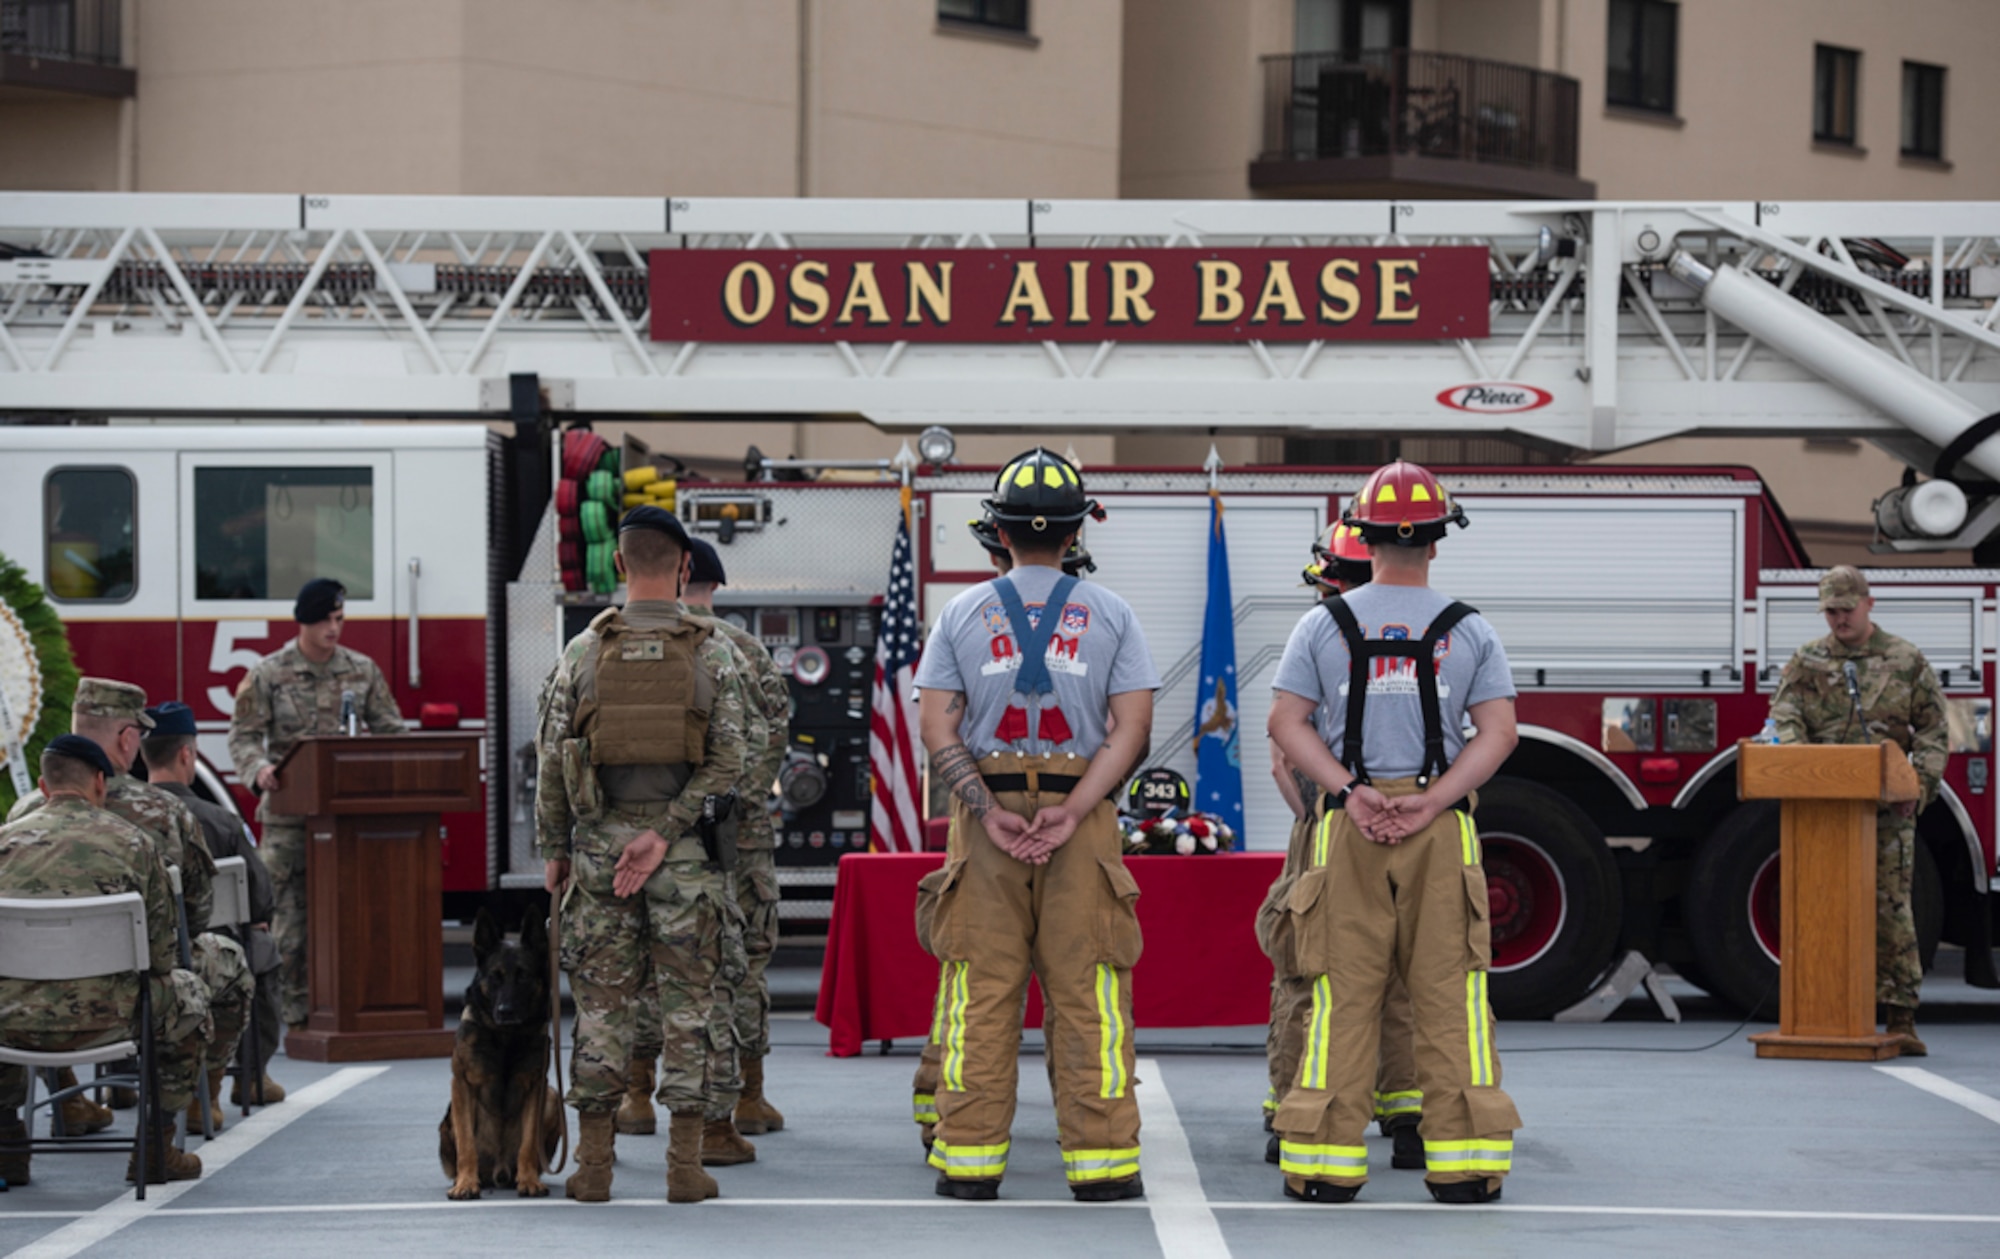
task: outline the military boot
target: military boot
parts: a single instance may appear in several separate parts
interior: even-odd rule
[[[1927,1057],[1927,1045],[1917,1036],[1914,1018],[1915,1010],[1911,1007],[1887,1005],[1885,1009],[1885,1030],[1888,1035],[1896,1038],[1900,1044],[1900,1056]]]
[[[667,1158],[667,1198],[670,1203],[698,1202],[719,1196],[719,1187],[715,1179],[701,1169],[701,1152],[705,1121],[700,1109],[671,1114]]]
[[[743,1088],[734,1113],[735,1129],[744,1135],[760,1135],[781,1130],[784,1126],[784,1117],[763,1096],[764,1068],[764,1056],[745,1056],[742,1064]]]
[[[225,1114],[221,1106],[221,1088],[225,1068],[217,1067],[208,1072],[208,1087],[210,1102],[210,1132],[219,1133],[223,1130]],[[191,1134],[202,1131],[201,1108],[199,1091],[190,1098],[185,1116],[187,1131]]]
[[[232,1105],[259,1104],[257,1082],[253,1079],[247,1086],[240,1072],[232,1086],[229,1100]],[[262,1093],[261,1104],[276,1104],[285,1100],[286,1094],[285,1089],[266,1073],[263,1077],[261,1088]]]
[[[30,1153],[24,1150],[0,1152],[0,1181],[10,1185],[25,1185],[30,1183]],[[26,1124],[18,1118],[18,1112],[8,1112],[5,1117],[0,1117],[0,1141],[28,1141],[29,1133]]]
[[[77,1094],[60,1102],[63,1130],[69,1136],[82,1136],[105,1130],[113,1124],[114,1116],[110,1109],[93,1101],[85,1094]],[[73,1069],[65,1067],[58,1070],[58,1088],[76,1087],[79,1081]]]
[[[705,1166],[728,1166],[756,1161],[756,1148],[742,1136],[728,1116],[705,1120],[701,1136],[701,1164]]]
[[[174,1148],[175,1121],[169,1117],[162,1125],[153,1128],[147,1135],[147,1184],[163,1184],[178,1181],[198,1179],[202,1173],[202,1163],[198,1157]],[[136,1156],[128,1161],[127,1182],[137,1178]]]
[[[653,1059],[635,1057],[628,1068],[627,1081],[628,1087],[617,1110],[616,1128],[619,1133],[630,1135],[654,1135],[657,1130],[657,1119],[653,1104],[653,1092],[655,1085],[655,1067]]]
[[[615,1134],[614,1113],[609,1110],[579,1113],[579,1140],[575,1155],[577,1167],[565,1182],[565,1196],[583,1202],[602,1202],[610,1200]]]

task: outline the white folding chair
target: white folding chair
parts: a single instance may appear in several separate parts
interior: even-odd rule
[[[248,927],[252,920],[248,861],[240,856],[215,860],[214,901],[207,929],[234,928],[240,941],[248,953]],[[234,1060],[225,1073],[236,1080],[238,1096],[243,1098],[241,1113],[247,1117],[253,1104],[262,1105],[262,1071],[246,1064],[261,1064],[261,1038],[264,1033],[258,1015],[258,1002],[252,997],[245,1031],[248,1040],[238,1045]]]
[[[158,1096],[149,982],[150,954],[144,900],[137,892],[107,896],[39,899],[0,899],[0,978],[45,982],[61,982],[124,974],[137,975],[139,1039],[61,1052],[31,1050],[5,1043],[5,1029],[0,1027],[0,1062],[25,1068],[28,1079],[27,1140],[0,1142],[0,1150],[34,1153],[130,1151],[135,1161],[137,1198],[144,1200],[148,1168],[147,1128],[159,1125]],[[136,1088],[141,1097],[134,1137],[69,1137],[38,1140],[33,1137],[33,1113],[39,1104],[54,1107],[71,1094],[110,1084]],[[34,1098],[38,1070],[99,1064],[137,1057],[139,1067],[134,1075],[104,1076],[73,1088],[56,1091],[39,1103]]]

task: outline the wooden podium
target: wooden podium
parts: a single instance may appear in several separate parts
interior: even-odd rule
[[[279,784],[268,800],[269,812],[306,816],[310,1014],[305,1028],[288,1034],[285,1051],[292,1057],[324,1062],[450,1056],[455,1034],[443,1027],[440,814],[481,809],[480,738],[468,735],[419,733],[381,736],[313,736],[302,739],[278,766]]]
[[[1751,1036],[1758,1057],[1872,1061],[1896,1057],[1899,1042],[1875,1030],[1877,814],[1879,804],[1919,799],[1921,789],[1914,769],[1896,743],[1849,745],[1772,745],[1739,743],[1738,788],[1741,799],[1781,799],[1780,1029]]]

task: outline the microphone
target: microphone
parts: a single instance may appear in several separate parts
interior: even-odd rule
[[[1843,668],[1847,688],[1857,716],[1861,714],[1863,708],[1858,680],[1858,675],[1856,665],[1852,660],[1844,661]]]
[[[343,690],[341,696],[341,706],[340,721],[343,732],[350,737],[356,735],[358,730],[355,693],[351,690]]]

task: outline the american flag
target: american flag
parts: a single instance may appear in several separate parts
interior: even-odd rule
[[[906,488],[894,547],[888,586],[879,623],[871,707],[870,762],[872,781],[871,848],[877,851],[914,852],[922,847],[918,806],[919,781],[915,753],[916,707],[913,701],[914,672],[922,648],[916,606],[908,492]]]

